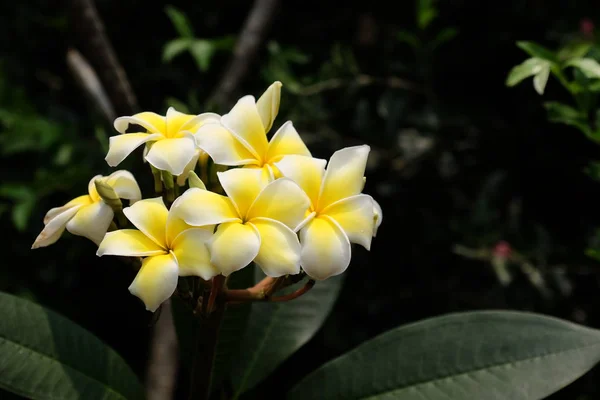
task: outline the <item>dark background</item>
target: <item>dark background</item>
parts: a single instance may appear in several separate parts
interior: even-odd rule
[[[573,128],[548,123],[542,102],[550,99],[569,102],[568,96],[551,77],[543,98],[534,92],[530,78],[513,89],[504,85],[509,70],[529,56],[514,45],[517,40],[535,41],[552,49],[580,35],[582,21],[599,22],[600,9],[595,1],[504,1],[453,0],[436,3],[438,17],[421,32],[415,23],[416,2],[362,2],[282,1],[257,57],[236,93],[259,95],[276,78],[284,83],[281,108],[276,127],[291,118],[315,155],[327,159],[337,148],[367,142],[372,148],[365,191],[375,197],[383,208],[384,220],[370,252],[355,246],[343,293],[325,325],[306,347],[287,361],[271,381],[256,389],[266,396],[274,388],[288,388],[308,371],[375,335],[400,324],[454,311],[484,309],[531,310],[600,328],[599,264],[585,255],[600,224],[598,183],[584,172],[587,165],[599,157],[598,147]],[[115,348],[143,377],[152,317],[127,290],[134,273],[124,264],[96,257],[94,243],[67,234],[49,248],[30,250],[47,210],[85,192],[90,177],[112,171],[104,162],[106,138],[115,132],[88,100],[66,66],[66,50],[76,48],[86,55],[86,37],[79,35],[66,2],[33,1],[0,3],[0,169],[0,220],[5,258],[0,269],[0,289],[26,296],[75,320]],[[193,113],[200,113],[229,61],[230,49],[216,52],[207,71],[199,71],[190,54],[181,54],[168,63],[161,60],[164,45],[178,35],[160,2],[98,0],[96,4],[114,49],[130,80],[142,109],[164,114],[169,105],[187,104]],[[210,40],[238,34],[252,2],[227,0],[216,2],[171,2],[189,17],[197,37]],[[533,285],[516,262],[507,266],[513,280],[506,287],[499,282],[490,262],[456,254],[455,245],[489,252],[502,240],[531,263],[545,277],[545,290]],[[597,369],[550,398],[555,399],[594,399],[600,394]],[[457,35],[434,49],[414,48],[398,39],[400,31],[414,33],[426,44],[447,29],[455,29]],[[152,191],[151,177],[137,152],[122,165],[135,172],[146,196]]]

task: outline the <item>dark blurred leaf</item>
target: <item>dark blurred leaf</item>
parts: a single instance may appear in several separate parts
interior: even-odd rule
[[[253,387],[269,375],[286,359],[302,346],[316,333],[323,323],[331,310],[340,290],[342,282],[342,276],[337,276],[324,281],[317,282],[314,288],[302,296],[292,301],[281,303],[253,303],[247,329],[242,342],[242,351],[233,366],[232,377],[234,389],[237,394]]]
[[[185,38],[178,38],[169,42],[164,46],[163,51],[162,58],[164,62],[168,62],[172,60],[176,56],[190,48],[193,39]]]
[[[214,45],[210,41],[206,40],[199,39],[193,41],[189,49],[199,69],[204,72],[208,70],[212,56],[213,56],[215,49]]]
[[[32,302],[4,293],[0,293],[0,372],[0,387],[28,398],[37,399],[104,399],[131,400],[144,398],[144,390],[137,377],[121,357],[92,334],[69,320]]]
[[[417,24],[419,29],[423,30],[428,27],[433,20],[437,17],[438,13],[433,0],[417,0]]]
[[[296,385],[286,397],[291,400],[303,399],[389,399],[416,400],[433,399],[537,400],[554,393],[582,375],[600,361],[600,331],[588,328],[558,319],[536,314],[504,311],[459,313],[433,318],[391,330],[365,343],[314,371]]]
[[[435,49],[445,43],[453,39],[457,36],[458,32],[455,28],[445,28],[437,34],[430,44],[431,49]]]
[[[418,37],[414,34],[410,32],[406,31],[400,31],[396,33],[396,37],[399,42],[408,44],[409,45],[414,48],[418,48],[420,45],[420,41]]]
[[[558,53],[558,58],[563,61],[565,61],[573,58],[577,58],[584,57],[589,51],[593,44],[594,43],[588,42],[570,42],[565,46],[560,49]]]
[[[554,52],[540,45],[533,42],[523,41],[517,41],[517,46],[529,54],[530,56],[539,58],[544,59],[551,62],[557,62],[557,57]]]
[[[572,126],[577,128],[587,136],[592,136],[592,132],[587,122],[585,115],[572,107],[562,103],[556,102],[545,102],[544,107],[546,108],[549,121],[555,123],[560,123]]]
[[[182,37],[190,39],[194,37],[192,26],[189,21],[185,14],[176,8],[170,5],[165,7],[165,11],[179,35]]]

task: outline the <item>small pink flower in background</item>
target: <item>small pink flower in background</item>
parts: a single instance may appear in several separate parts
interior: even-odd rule
[[[580,24],[580,31],[586,39],[587,38],[592,38],[594,34],[594,25],[593,21],[589,18],[585,18],[581,19]]]
[[[511,256],[512,249],[509,243],[505,241],[499,241],[494,247],[493,252],[494,257],[499,257],[505,259]]]

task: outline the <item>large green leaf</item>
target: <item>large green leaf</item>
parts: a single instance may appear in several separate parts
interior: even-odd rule
[[[367,342],[316,370],[295,386],[288,395],[288,399],[370,399],[434,400],[439,399],[534,400],[541,399],[569,384],[591,368],[600,360],[600,331],[591,329],[558,319],[530,313],[493,311],[458,313],[426,320],[391,330]]]
[[[285,360],[308,341],[319,329],[330,312],[339,293],[342,282],[342,276],[317,282],[312,290],[298,298],[288,302],[276,303],[253,303],[247,330],[242,343],[242,351],[235,363],[232,374],[233,385],[237,395],[251,388],[269,375]]]
[[[92,334],[68,319],[27,300],[15,296],[0,292],[0,374],[0,387],[25,397],[35,399],[59,399],[63,400],[76,399],[140,399],[144,397],[143,389],[137,377],[121,357]]]
[[[544,59],[553,62],[557,62],[557,55],[552,51],[540,45],[533,42],[525,41],[517,41],[517,46],[529,54],[530,56]]]
[[[600,78],[600,64],[596,60],[589,58],[576,58],[568,61],[565,65],[572,66],[577,68],[581,70],[583,74],[589,78]]]
[[[546,60],[539,58],[533,57],[514,67],[510,71],[506,81],[506,86],[514,86],[530,76],[534,76],[534,79],[539,76],[546,79],[543,82],[542,93],[548,78],[550,69],[550,63]],[[538,85],[540,82],[534,85],[539,94]],[[539,80],[542,78],[536,78]]]

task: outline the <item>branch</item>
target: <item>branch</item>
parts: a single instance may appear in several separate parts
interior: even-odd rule
[[[240,33],[234,49],[232,57],[226,70],[210,98],[209,103],[215,104],[223,108],[229,104],[235,91],[248,72],[250,66],[254,60],[263,41],[273,18],[278,4],[278,0],[255,0],[253,7],[248,16]]]
[[[106,34],[103,22],[99,16],[93,0],[71,0],[71,21],[77,32],[77,36],[81,38],[82,44],[91,63],[100,74],[100,78],[118,114],[132,114],[138,111],[138,104],[126,74],[116,56],[113,48]]]
[[[146,395],[148,400],[167,400],[173,398],[175,387],[175,377],[177,373],[178,359],[178,346],[177,337],[174,325],[171,307],[171,300],[169,299],[162,304],[160,315],[154,326],[153,338],[150,350],[151,357],[147,367],[146,388]]]
[[[348,86],[368,86],[377,84],[396,89],[404,89],[419,93],[423,93],[424,89],[414,83],[395,76],[385,77],[377,77],[361,74],[351,79],[334,78],[326,80],[310,85],[299,88],[296,93],[301,96],[310,96],[318,94],[325,91],[333,90]]]

